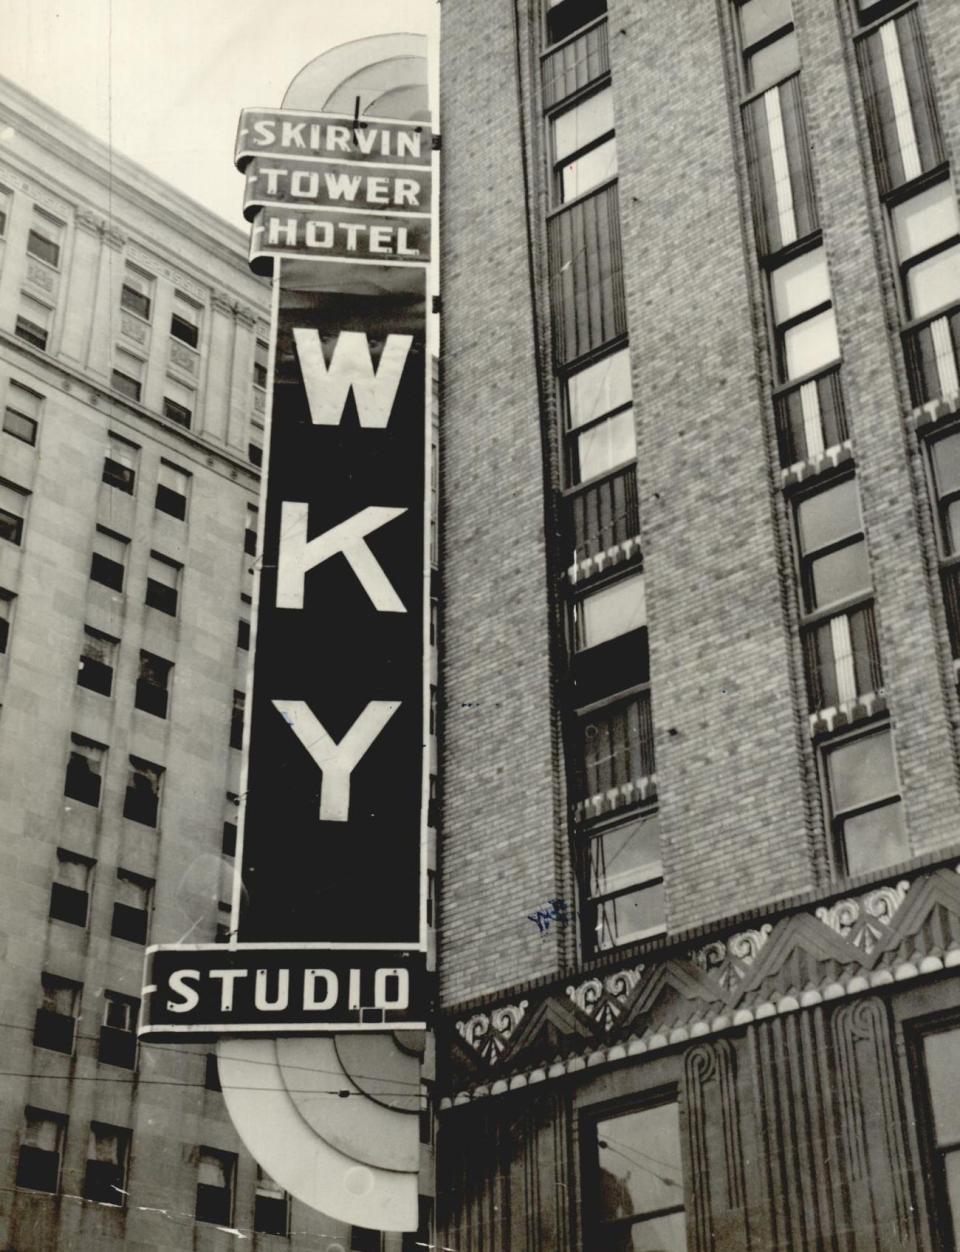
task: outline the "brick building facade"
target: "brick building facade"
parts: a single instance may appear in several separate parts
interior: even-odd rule
[[[440,1243],[463,1252],[532,1249],[954,1249],[960,1228],[960,1125],[950,1110],[960,1045],[960,843],[957,748],[960,245],[956,6],[948,0],[518,0],[445,5],[441,67],[444,141],[441,540]]]

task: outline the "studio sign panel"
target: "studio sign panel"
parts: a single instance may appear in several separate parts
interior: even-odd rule
[[[430,259],[431,156],[432,136],[429,126],[380,119],[249,109],[242,113],[235,158],[247,177],[243,212],[252,221],[251,264],[259,272],[270,272],[270,257],[308,255],[317,259],[421,265]]]
[[[423,1028],[426,1022],[425,719],[427,403],[425,266],[388,258],[393,279],[351,286],[351,275],[363,266],[320,264],[308,245],[280,263],[273,393],[261,511],[257,616],[231,942],[149,949],[141,1033],[159,1039],[184,1034],[319,1032],[336,1029]],[[288,133],[279,113],[245,112],[238,153],[255,130],[280,150],[322,123]],[[351,179],[353,163],[366,179],[367,152],[338,152],[335,177]],[[263,186],[294,194],[292,171]],[[397,122],[380,143],[398,157]],[[364,196],[379,195],[380,185],[359,184]],[[429,216],[421,237],[429,247]],[[299,179],[298,189],[320,185]]]

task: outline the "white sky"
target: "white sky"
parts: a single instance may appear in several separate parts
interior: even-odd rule
[[[435,34],[440,8],[435,0],[0,0],[0,73],[237,226],[248,230],[241,213],[243,179],[231,164],[237,124],[241,107],[278,105],[289,82],[303,66],[327,48],[364,35],[402,31]]]

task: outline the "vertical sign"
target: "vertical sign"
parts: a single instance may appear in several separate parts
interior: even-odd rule
[[[248,176],[244,210],[253,219],[251,264],[278,267],[273,392],[264,469],[256,629],[231,943],[150,950],[142,1033],[153,1036],[423,1027],[425,1023],[425,626],[427,615],[428,377],[425,339],[430,227],[431,130],[413,123],[274,110],[243,111],[236,158]]]

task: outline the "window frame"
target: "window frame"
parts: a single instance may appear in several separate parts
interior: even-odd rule
[[[960,1010],[954,1008],[911,1021],[905,1025],[905,1033],[910,1081],[916,1118],[922,1179],[930,1220],[935,1224],[931,1232],[933,1244],[944,1252],[955,1252],[960,1242],[952,1237],[951,1224],[960,1229],[960,1212],[955,1214],[951,1211],[944,1158],[950,1153],[960,1153],[960,1141],[945,1147],[937,1143],[934,1096],[929,1079],[925,1047],[926,1038],[933,1035],[960,1031]]]
[[[811,489],[789,494],[788,503],[791,514],[795,556],[795,565],[801,629],[823,623],[840,614],[851,612],[874,602],[875,592],[859,483],[856,473],[844,465],[837,473],[821,475]],[[849,481],[855,483],[860,521],[860,529],[808,552],[804,549],[800,518],[800,506],[806,501],[835,488]],[[824,605],[814,605],[814,587],[812,573],[814,561],[862,542],[867,568],[872,577],[866,590],[857,591]]]
[[[899,773],[899,767],[893,724],[887,715],[852,729],[848,732],[832,736],[819,743],[817,752],[826,829],[828,835],[830,859],[837,877],[843,880],[890,869],[885,865],[872,866],[851,874],[844,832],[844,824],[851,819],[899,804],[902,810],[904,795]],[[830,774],[829,756],[847,746],[883,734],[888,735],[896,781],[896,790],[884,793],[874,800],[858,804],[845,809],[837,809],[834,804]],[[906,821],[903,813],[906,848],[903,857],[893,865],[909,860],[912,854]]]
[[[203,317],[203,305],[178,289],[174,293],[173,304],[170,311],[170,322],[168,330],[168,338],[176,341],[186,347],[195,354],[199,354]],[[195,320],[191,321],[179,311],[182,305],[194,312]],[[177,326],[178,322],[183,328],[192,328],[193,335],[181,333]]]
[[[125,789],[122,813],[125,820],[132,821],[149,829],[159,830],[166,770],[162,765],[131,754],[128,758],[129,770]],[[153,799],[151,806],[152,820],[146,821],[136,814],[146,802],[143,798],[146,789],[136,783],[136,778],[147,778],[152,775],[156,776],[156,791],[151,788],[150,794]],[[144,807],[143,812],[148,812]]]
[[[11,377],[8,385],[4,402],[3,432],[31,446],[36,447],[42,408],[45,397]],[[32,399],[36,407],[35,415],[25,412],[15,404],[16,393],[22,393]],[[7,421],[11,415],[30,426],[30,439],[10,427]]]
[[[144,604],[174,618],[179,618],[180,601],[182,586],[183,565],[155,550],[151,550],[147,573]],[[173,570],[176,576],[173,584],[163,582],[151,576],[151,566],[154,561]]]
[[[116,671],[117,650],[120,644],[120,640],[85,624],[83,630],[76,685],[108,698],[112,698]],[[94,640],[110,648],[110,664],[99,661],[85,652],[87,639]],[[87,670],[85,663],[90,661],[90,678],[102,673],[106,676],[102,685],[89,681],[82,681]]]
[[[67,224],[35,203],[27,238],[25,250],[27,254],[56,272],[60,272]],[[55,255],[53,260],[30,247],[35,238],[53,249]],[[36,227],[38,219],[55,228],[58,233],[57,238],[51,238]]]
[[[603,1237],[607,1230],[628,1230],[643,1222],[683,1211],[686,1229],[690,1229],[692,1186],[687,1174],[684,1129],[685,1110],[678,1082],[661,1083],[644,1091],[622,1096],[580,1109],[578,1117],[581,1173],[581,1207],[586,1246],[604,1246]],[[676,1104],[680,1163],[682,1204],[620,1219],[603,1220],[600,1216],[600,1165],[599,1126],[601,1122],[662,1107]]]
[[[17,1189],[39,1194],[59,1195],[61,1191],[62,1175],[67,1133],[69,1124],[69,1115],[27,1104],[24,1110],[24,1128],[19,1138],[17,1168],[15,1178],[15,1185]],[[41,1188],[28,1186],[20,1179],[25,1171],[24,1162],[25,1148],[27,1152],[42,1153],[47,1156],[57,1155],[56,1177],[52,1188]],[[56,1127],[56,1148],[54,1152],[48,1149],[41,1149],[26,1141],[29,1122],[48,1122]]]
[[[71,731],[69,742],[63,793],[65,797],[87,805],[99,811],[103,796],[103,786],[107,763],[108,746]],[[89,762],[90,757],[79,750],[83,746],[96,749],[100,756],[95,760],[102,770],[97,774],[88,768],[87,772],[89,776],[96,779],[96,801],[92,803],[82,795],[66,790],[71,777],[71,764],[74,756]]]
[[[557,374],[563,448],[563,470],[566,491],[578,492],[615,474],[637,461],[636,417],[633,424],[634,448],[632,456],[588,477],[580,477],[579,439],[582,435],[627,412],[633,412],[635,405],[632,384],[632,365],[629,340],[625,337],[618,337],[587,357],[577,359],[566,365]],[[629,398],[577,425],[572,425],[572,406],[570,396],[570,383],[573,378],[622,352],[626,353],[630,383]]]
[[[913,313],[908,283],[910,272],[920,265],[949,250],[960,247],[960,197],[952,179],[949,166],[940,165],[892,191],[886,196],[887,210],[887,230],[891,255],[894,259],[897,276],[897,295],[904,329],[919,324],[928,324],[946,315],[960,303],[960,288],[951,300],[922,314]],[[940,185],[946,185],[952,194],[957,220],[956,233],[904,259],[898,247],[894,213],[911,201]]]
[[[575,13],[577,3],[589,3],[591,0],[557,0],[557,4],[549,4],[548,0],[544,0],[543,9],[543,34],[545,51],[554,52],[566,43],[583,35],[585,31],[607,20],[608,14],[607,0],[594,0],[603,6],[599,13],[595,13],[557,38],[553,37],[550,20],[550,15],[553,10],[562,8],[565,2],[570,5],[570,11]]]
[[[741,98],[740,103],[745,104],[800,73],[802,69],[798,38],[797,65],[787,73],[758,88],[751,83],[750,58],[779,41],[792,35],[798,36],[792,0],[788,0],[790,19],[749,44],[745,42],[740,17],[741,10],[749,0],[733,0],[733,24],[736,43]]]
[[[27,292],[21,292],[15,320],[14,334],[38,350],[44,352],[49,352],[54,320],[55,307]],[[24,302],[34,305],[43,313],[45,323],[36,322],[24,312]]]
[[[97,1056],[98,1063],[133,1071],[137,1068],[138,1049],[137,1026],[141,1003],[140,998],[110,989],[103,990],[103,1007],[98,1035]],[[111,1008],[118,1005],[127,1010],[129,1025],[121,1027],[110,1023]]]
[[[609,129],[561,157],[557,157],[556,138],[556,123],[563,115],[573,112],[595,97],[606,91],[610,92],[611,112],[614,101],[611,73],[607,72],[567,97],[547,114],[547,145],[550,167],[551,207],[553,211],[561,211],[601,191],[618,180],[619,174],[615,120]],[[617,159],[617,170],[570,196],[563,196],[563,169],[612,141]]]
[[[135,686],[134,708],[165,721],[169,717],[172,681],[175,663],[165,658],[140,648],[139,653],[138,674]],[[149,671],[152,666],[154,672],[160,674],[163,679],[163,683],[151,682],[145,675],[145,670]]]
[[[113,890],[115,894],[111,916],[110,937],[142,946],[146,946],[148,940],[155,885],[155,881],[122,867],[116,867],[116,883],[129,882],[144,893],[145,903],[142,907],[137,907],[117,898],[120,893],[116,884]]]
[[[132,1138],[132,1129],[91,1119],[89,1136],[96,1140],[102,1136],[115,1138],[117,1142],[117,1164],[90,1156],[89,1137],[85,1166],[82,1193],[85,1201],[121,1208],[125,1206]],[[96,1181],[98,1172],[108,1179],[112,1173],[114,1180],[108,1187]],[[117,1199],[104,1199],[110,1189],[116,1189]],[[108,1165],[110,1170],[91,1170],[91,1166]],[[90,1194],[99,1190],[100,1194]]]
[[[579,866],[578,883],[581,899],[580,915],[582,930],[582,946],[587,958],[603,956],[667,932],[665,911],[663,920],[640,931],[631,932],[604,946],[599,941],[601,909],[603,905],[665,882],[662,848],[658,860],[643,865],[644,875],[595,891],[592,886],[592,849],[594,841],[617,829],[636,822],[658,817],[660,808],[655,798],[593,821],[578,823],[576,827],[577,859]]]
[[[155,277],[149,274],[130,261],[126,261],[121,281],[120,307],[146,324],[151,324],[155,294]],[[146,303],[146,311],[142,312],[136,299],[131,303],[128,299],[128,294]],[[145,293],[127,281],[129,276],[146,288]]]
[[[236,1153],[203,1145],[198,1145],[197,1168],[197,1178],[195,1198],[195,1220],[215,1225],[232,1226],[235,1212],[237,1183],[238,1157]],[[219,1161],[223,1167],[226,1183],[224,1187],[218,1187],[200,1182],[200,1168],[205,1156]],[[208,1198],[207,1192],[216,1192],[225,1192],[226,1210],[224,1215],[205,1215],[200,1212],[202,1199]],[[206,1192],[201,1193],[201,1187],[207,1188]]]
[[[123,594],[127,571],[127,560],[130,549],[130,542],[129,538],[98,524],[95,528],[95,535],[91,552],[91,564],[88,580],[96,582],[118,593]],[[123,546],[123,563],[119,562],[96,550],[96,534],[101,534]],[[108,581],[102,577],[97,577],[94,572],[98,565],[97,557],[99,560],[102,574],[111,573],[113,568],[120,569],[119,581]]]
[[[71,1057],[76,1056],[77,1031],[81,1010],[83,991],[83,983],[50,972],[45,969],[41,971],[41,1001],[36,1012],[33,1034],[33,1044],[35,1048],[52,1051]],[[63,1013],[46,1007],[47,994],[58,990],[69,991],[72,995],[70,1013]],[[69,1047],[57,1046],[58,1035],[61,1031],[66,1037],[67,1029],[69,1022]]]
[[[16,609],[17,594],[4,587],[0,586],[0,657],[4,656],[10,650],[10,638],[13,630],[13,626]],[[3,606],[8,606],[4,611]]]
[[[56,850],[57,864],[56,873],[52,880],[48,913],[49,919],[87,929],[90,918],[90,907],[93,879],[96,863],[94,859],[58,846]],[[84,866],[86,873],[86,880],[84,888],[78,888],[60,880],[60,866],[68,863]]]

